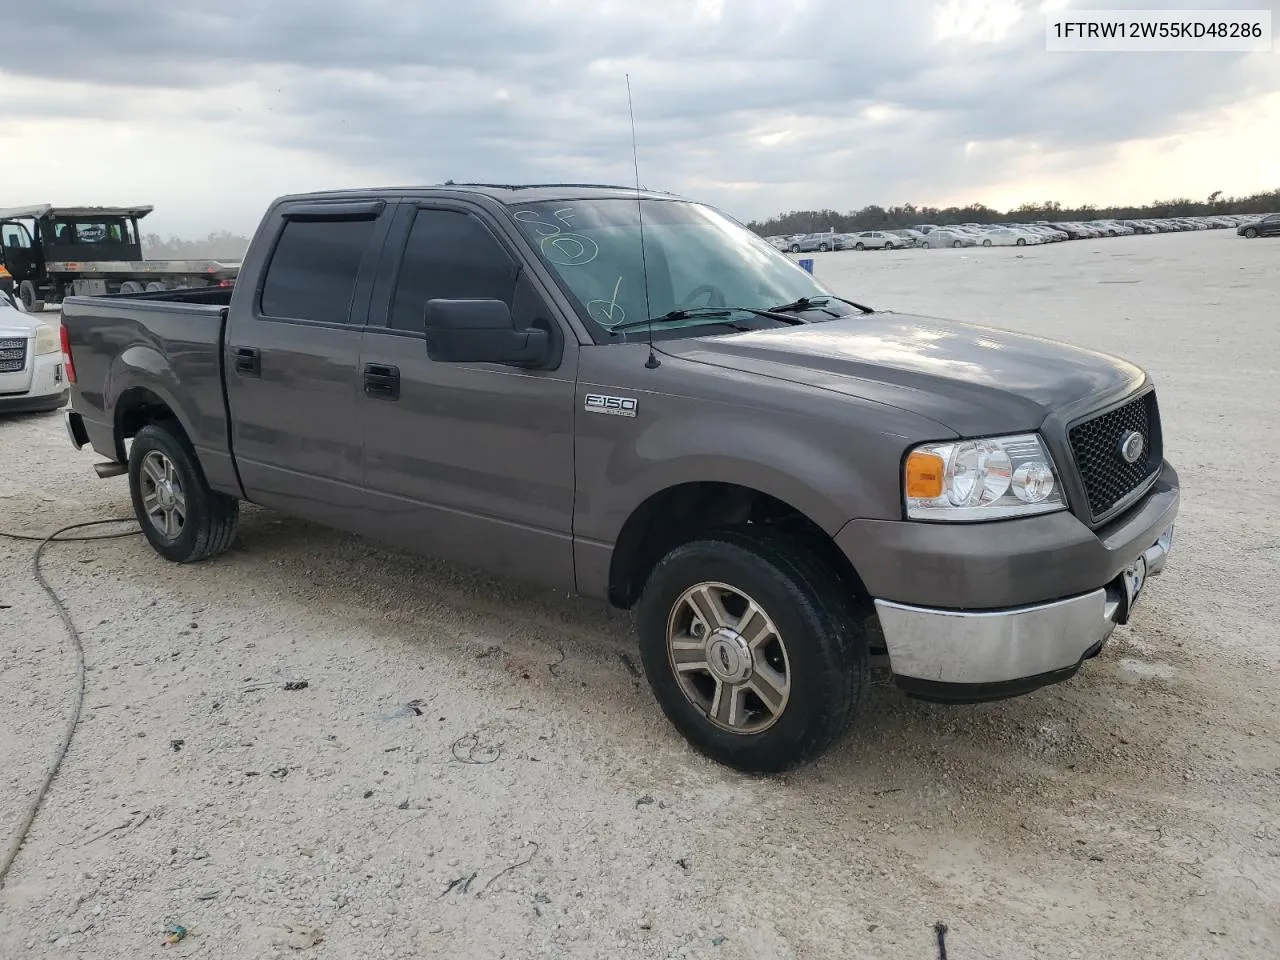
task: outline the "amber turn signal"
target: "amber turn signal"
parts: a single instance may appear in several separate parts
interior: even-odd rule
[[[933,499],[942,496],[944,485],[945,461],[935,453],[914,450],[907,458],[905,470],[906,484],[906,496],[910,498]]]

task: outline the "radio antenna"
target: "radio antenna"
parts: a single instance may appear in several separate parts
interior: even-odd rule
[[[656,369],[660,364],[654,349],[652,315],[645,249],[643,218],[643,209],[636,142],[635,124],[629,73],[625,74],[630,118],[634,168],[635,172],[637,207],[644,293],[645,310],[648,321],[646,326],[648,339],[649,355],[645,365],[649,369]]]

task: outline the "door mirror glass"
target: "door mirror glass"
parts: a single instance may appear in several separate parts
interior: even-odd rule
[[[535,328],[515,329],[509,307],[503,301],[492,299],[432,299],[427,302],[425,310],[426,341],[428,356],[436,362],[470,363],[487,362],[535,368],[544,362],[548,353],[549,339],[546,330]]]

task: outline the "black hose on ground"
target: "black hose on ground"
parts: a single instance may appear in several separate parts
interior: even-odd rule
[[[71,618],[65,602],[46,580],[41,569],[41,558],[45,549],[50,543],[118,539],[139,534],[140,529],[93,535],[61,536],[69,531],[110,524],[135,523],[134,518],[91,521],[68,525],[46,536],[0,532],[0,538],[39,543],[32,556],[32,570],[34,578],[53,603],[72,642],[76,660],[76,687],[72,714],[53,762],[3,856],[0,860],[0,888],[3,888],[8,873],[29,831],[68,750],[81,713],[85,688],[85,666],[82,639]]]

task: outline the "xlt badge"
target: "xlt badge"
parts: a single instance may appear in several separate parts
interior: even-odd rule
[[[638,403],[636,399],[598,394],[585,394],[584,408],[588,412],[607,415],[628,417],[632,418],[636,417]]]

